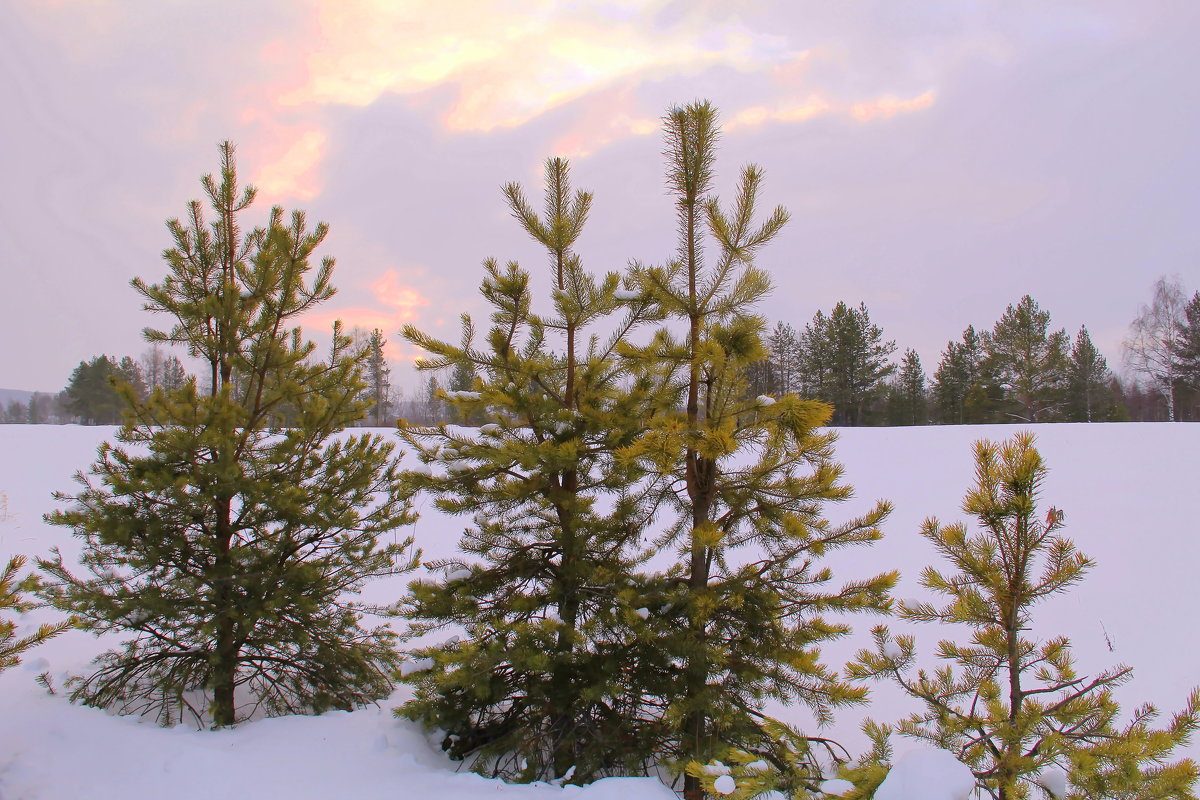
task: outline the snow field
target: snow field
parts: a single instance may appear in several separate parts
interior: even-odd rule
[[[27,655],[26,663],[0,676],[0,798],[25,800],[197,798],[214,796],[314,798],[436,797],[445,800],[500,794],[519,800],[580,795],[582,800],[667,800],[673,793],[652,779],[610,779],[586,787],[512,786],[457,772],[413,725],[393,719],[390,709],[406,698],[406,688],[375,709],[251,722],[225,732],[166,729],[70,704],[34,683],[37,672],[47,670],[56,686],[110,644],[74,630]],[[1190,509],[1200,464],[1200,424],[1032,425],[1050,472],[1042,491],[1041,508],[1056,507],[1066,512],[1064,533],[1097,563],[1083,583],[1038,608],[1034,635],[1070,637],[1080,674],[1092,674],[1122,662],[1135,668],[1134,682],[1117,690],[1125,710],[1153,701],[1168,716],[1180,706],[1197,677],[1200,650],[1190,629],[1179,624],[1200,602],[1200,584],[1192,575],[1200,558],[1200,538]],[[857,493],[851,502],[826,508],[833,522],[864,512],[880,497],[896,505],[878,545],[836,552],[826,560],[838,582],[897,568],[902,574],[896,597],[926,599],[917,576],[932,561],[931,548],[916,534],[924,517],[967,521],[958,506],[973,480],[972,442],[977,438],[1004,439],[1021,429],[1015,426],[947,426],[943,427],[842,429],[836,453]],[[41,555],[56,545],[69,555],[79,550],[68,531],[43,524],[40,516],[55,507],[52,491],[74,491],[71,474],[86,469],[112,428],[0,425],[0,560],[12,554]],[[897,738],[900,764],[878,795],[881,800],[956,800],[960,795],[954,766]],[[889,685],[873,684],[871,707],[843,712],[824,734],[841,739],[854,754],[865,746],[857,725],[868,715],[882,722],[895,721],[915,708]],[[412,529],[395,532],[398,539],[413,533],[426,559],[454,557],[461,529],[470,521],[439,515],[428,497],[416,502],[422,517]],[[823,649],[827,664],[842,665],[869,642],[869,628],[885,620],[863,616],[849,618],[856,633]],[[937,639],[959,635],[950,627],[914,626],[887,621],[893,632],[914,633],[925,665]],[[369,603],[394,603],[414,574],[369,583],[362,599]],[[803,728],[813,724],[802,708],[780,708],[776,715]],[[24,626],[58,618],[55,612],[41,609],[18,621]]]

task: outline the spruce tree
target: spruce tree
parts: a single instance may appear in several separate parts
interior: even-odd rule
[[[81,361],[72,374],[64,391],[66,398],[66,410],[78,417],[82,425],[107,425],[119,423],[124,406],[121,396],[116,387],[116,382],[124,378],[115,359],[100,354],[89,361]]]
[[[1042,515],[1038,509],[1039,493],[1047,471],[1030,433],[1020,433],[1001,445],[982,440],[975,444],[976,486],[967,493],[962,510],[978,519],[979,529],[971,534],[963,524],[942,525],[935,517],[925,521],[921,533],[953,569],[948,573],[929,566],[922,574],[922,585],[947,599],[947,604],[902,603],[898,615],[910,621],[965,625],[973,631],[970,642],[940,641],[937,656],[950,663],[933,673],[913,669],[916,656],[913,636],[892,637],[885,627],[875,629],[875,650],[861,650],[848,672],[854,679],[890,679],[923,705],[923,710],[898,723],[899,733],[945,748],[972,769],[982,787],[997,800],[1025,798],[1040,787],[1040,795],[1078,800],[1101,798],[1190,798],[1198,767],[1188,759],[1167,764],[1173,750],[1186,743],[1200,721],[1200,690],[1192,694],[1185,709],[1162,730],[1150,727],[1157,711],[1148,706],[1139,709],[1127,725],[1121,726],[1113,689],[1131,679],[1131,669],[1119,666],[1090,677],[1077,673],[1066,636],[1039,641],[1029,637],[1035,605],[1081,581],[1093,563],[1060,533],[1066,515],[1052,506]],[[1066,791],[1067,775],[1075,791]]]
[[[990,334],[978,335],[973,326],[967,326],[960,341],[950,341],[943,352],[934,376],[933,393],[941,423],[968,424],[988,421],[990,415],[994,382],[984,356]]]
[[[460,543],[464,557],[427,564],[445,577],[414,582],[406,611],[414,635],[456,625],[466,636],[415,650],[405,670],[417,693],[398,713],[443,732],[442,746],[452,758],[472,760],[474,770],[509,779],[582,783],[607,775],[649,770],[657,714],[642,705],[632,664],[656,657],[637,604],[629,602],[633,548],[653,513],[640,502],[637,466],[617,460],[615,453],[635,440],[645,422],[646,382],[633,379],[615,348],[647,315],[648,303],[612,272],[598,277],[586,271],[574,247],[590,210],[591,194],[571,191],[568,162],[554,157],[546,162],[546,211],[539,216],[516,183],[503,188],[514,218],[549,254],[551,290],[548,305],[535,301],[529,273],[517,264],[486,261],[481,293],[494,309],[484,344],[475,343],[473,321],[465,315],[459,344],[437,340],[408,325],[402,334],[430,354],[417,367],[426,370],[454,369],[457,389],[435,391],[464,419],[488,420],[477,429],[400,423],[401,436],[414,447],[425,467],[407,474],[411,485],[434,495],[441,511],[470,518]]]
[[[186,220],[167,222],[174,245],[163,253],[170,272],[161,283],[131,282],[148,309],[173,319],[170,330],[145,329],[148,341],[180,343],[207,365],[207,392],[192,378],[175,390],[157,389],[141,402],[127,384],[122,391],[131,408],[113,443],[103,444],[77,495],[58,495],[72,505],[47,516],[49,523],[70,527],[82,543],[82,575],[58,553],[40,564],[54,579],[42,594],[98,634],[113,631],[125,638],[120,647],[100,655],[91,674],[73,682],[72,699],[122,712],[151,715],[165,725],[187,718],[226,727],[252,714],[311,713],[352,707],[384,697],[392,690],[393,634],[384,626],[364,628],[360,611],[350,598],[369,577],[403,568],[409,541],[381,546],[379,535],[411,520],[390,444],[375,436],[335,436],[366,411],[361,399],[363,358],[335,323],[331,355],[320,361],[294,321],[332,295],[332,258],[315,269],[309,260],[328,232],[323,222],[310,231],[303,213],[272,209],[267,226],[244,232],[242,218],[256,191],[238,186],[232,144],[220,145],[220,174],[201,181],[214,216],[210,225],[200,201],[190,203]]]
[[[372,421],[375,426],[382,426],[389,418],[394,422],[392,415],[392,393],[390,381],[390,371],[384,351],[386,344],[386,339],[381,329],[376,328],[372,330],[366,343],[367,350],[365,375],[367,383],[367,397],[370,403]]]
[[[884,341],[882,330],[871,321],[865,303],[854,309],[840,301],[828,317],[819,311],[805,330],[802,338],[804,370],[811,376],[807,382],[816,389],[811,396],[829,403],[834,409],[833,424],[846,425],[863,425],[867,407],[884,386],[883,381],[896,368],[887,360],[896,347],[894,341]]]
[[[1068,418],[1073,421],[1092,422],[1107,421],[1112,404],[1110,384],[1113,378],[1106,361],[1093,344],[1085,325],[1077,333],[1067,364],[1067,404]]]
[[[986,358],[997,376],[1005,397],[1017,412],[1009,415],[1033,423],[1051,420],[1063,404],[1066,390],[1069,339],[1064,330],[1050,332],[1050,313],[1042,310],[1028,294],[1014,306],[1010,304],[995,325],[988,343]]]
[[[1183,417],[1193,420],[1200,419],[1200,408],[1197,408],[1197,402],[1200,398],[1200,292],[1195,292],[1184,309],[1183,319],[1179,322],[1176,349],[1181,380],[1185,389],[1181,404],[1185,406],[1187,412]]]
[[[1178,336],[1174,346],[1179,361],[1180,373],[1193,388],[1200,388],[1200,292],[1195,292],[1184,308],[1183,319],[1177,323]]]
[[[891,387],[890,420],[893,424],[908,425],[924,424],[927,419],[927,399],[925,375],[918,354],[910,348],[905,351],[897,376]]]
[[[788,218],[781,207],[759,224],[754,219],[763,173],[757,166],[744,167],[732,208],[726,211],[710,195],[718,134],[716,110],[706,102],[671,109],[665,117],[667,184],[677,209],[679,251],[665,266],[637,268],[638,287],[678,330],[663,327],[646,347],[626,349],[645,374],[675,396],[660,404],[645,433],[623,453],[664,478],[661,500],[668,526],[654,547],[675,546],[680,558],[671,568],[640,581],[638,603],[670,668],[643,663],[644,682],[666,693],[663,718],[674,734],[659,744],[658,760],[688,767],[683,789],[687,800],[700,800],[708,760],[735,750],[782,765],[787,748],[778,725],[763,712],[765,699],[802,702],[823,723],[839,705],[862,700],[862,690],[845,683],[819,660],[819,643],[847,633],[848,627],[822,618],[826,611],[864,611],[883,607],[895,574],[879,575],[829,590],[831,574],[813,564],[826,551],[876,540],[889,507],[882,503],[864,517],[834,526],[820,517],[820,504],[850,496],[832,456],[833,436],[820,430],[831,414],[828,406],[792,394],[745,399],[745,366],[763,358],[764,322],[752,308],[771,288],[767,274],[753,263],[756,252],[776,235]],[[819,778],[810,764],[791,778],[797,786],[810,786]],[[706,259],[706,244],[715,245],[715,257]]]

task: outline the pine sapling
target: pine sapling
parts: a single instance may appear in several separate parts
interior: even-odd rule
[[[1090,677],[1076,672],[1067,637],[1058,636],[1040,642],[1029,635],[1036,604],[1079,583],[1093,564],[1061,532],[1065,512],[1053,507],[1040,514],[1037,499],[1047,470],[1029,432],[999,444],[981,440],[975,444],[976,484],[966,495],[962,509],[979,521],[974,534],[962,524],[943,525],[931,517],[920,531],[953,570],[946,572],[928,566],[922,574],[922,585],[947,599],[946,605],[916,602],[899,604],[899,616],[914,622],[966,625],[973,631],[969,643],[941,640],[936,654],[948,664],[932,673],[915,667],[916,655],[913,636],[892,636],[884,626],[874,629],[875,649],[860,651],[848,671],[853,679],[889,679],[922,703],[924,709],[899,723],[898,732],[948,750],[972,769],[981,787],[997,800],[1039,796],[1062,798],[1191,798],[1198,768],[1190,759],[1169,762],[1172,752],[1187,742],[1200,721],[1200,691],[1192,693],[1184,709],[1162,730],[1150,726],[1157,713],[1151,705],[1139,709],[1124,726],[1113,690],[1131,679],[1132,669],[1119,665]]]

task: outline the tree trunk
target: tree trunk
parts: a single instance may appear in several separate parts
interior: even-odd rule
[[[232,726],[236,720],[235,690],[237,667],[237,649],[235,639],[235,610],[233,606],[233,583],[231,551],[232,536],[231,511],[231,498],[224,497],[217,500],[217,547],[216,560],[218,585],[216,589],[216,644],[211,665],[213,699],[212,714],[214,727]]]

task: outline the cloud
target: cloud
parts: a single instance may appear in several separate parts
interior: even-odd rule
[[[369,285],[370,297],[368,302],[339,307],[325,308],[305,314],[303,321],[305,329],[322,338],[320,334],[327,336],[335,320],[340,321],[346,333],[356,328],[366,331],[378,329],[384,332],[386,344],[385,354],[389,361],[407,366],[427,353],[399,338],[397,334],[405,323],[418,321],[420,309],[430,305],[430,299],[415,288],[402,282],[400,272],[394,268],[388,268]]]
[[[844,115],[864,123],[882,119],[889,119],[897,115],[927,109],[936,101],[933,89],[911,98],[901,98],[891,94],[886,94],[869,100],[847,103],[835,102],[821,92],[814,92],[802,101],[770,107],[762,105],[754,106],[737,111],[723,127],[726,131],[744,127],[754,127],[770,123],[796,123],[827,115]]]
[[[748,31],[734,24],[711,26],[702,31],[682,24],[664,30],[649,23],[654,4],[643,4],[636,14],[625,4],[604,3],[588,7],[587,13],[554,3],[521,0],[505,5],[447,4],[431,15],[425,3],[376,0],[319,0],[316,9],[316,45],[295,65],[288,85],[280,87],[275,99],[282,106],[326,105],[369,106],[387,93],[415,97],[432,89],[450,87],[450,101],[439,110],[438,123],[450,132],[483,132],[519,126],[574,100],[626,81],[700,72],[717,64],[744,71],[766,68],[783,60],[776,37]],[[277,45],[267,48],[274,59],[280,57]]]
[[[873,100],[855,103],[850,108],[850,114],[860,121],[867,122],[878,118],[889,119],[898,114],[926,109],[933,105],[935,97],[933,90],[929,90],[919,95],[906,99],[897,97],[893,95],[885,95]]]
[[[323,309],[305,315],[305,324],[329,328],[335,320],[340,320],[345,328],[359,327],[367,330],[378,328],[390,334],[399,330],[404,324],[416,321],[419,316],[418,309],[430,305],[430,300],[414,287],[402,283],[399,270],[391,267],[369,285],[374,305],[357,305]]]
[[[389,269],[371,285],[371,289],[380,304],[390,307],[394,318],[401,323],[411,322],[417,318],[417,308],[429,305],[429,300],[412,287],[401,283],[397,269]]]
[[[285,198],[311,201],[321,189],[318,171],[327,149],[328,137],[324,131],[314,126],[270,126],[266,128],[273,131],[271,135],[256,139],[258,153],[255,162],[261,164],[252,175],[252,181],[268,201],[275,202]]]

